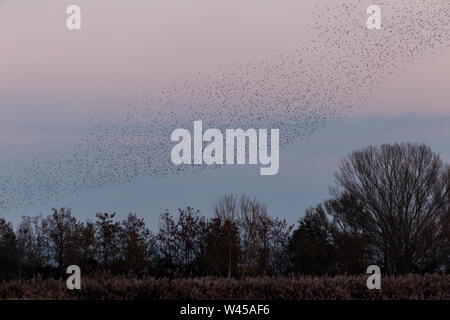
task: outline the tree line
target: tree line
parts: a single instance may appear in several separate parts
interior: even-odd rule
[[[36,277],[61,277],[69,265],[78,265],[84,274],[104,272],[134,276],[179,277],[193,277],[208,276],[233,277],[298,274],[361,274],[371,264],[379,265],[384,272],[391,274],[446,272],[450,271],[450,165],[445,162],[427,146],[415,144],[386,144],[357,150],[341,161],[339,168],[335,175],[335,183],[330,189],[330,197],[322,203],[308,209],[295,225],[288,224],[286,220],[270,216],[266,204],[245,195],[224,195],[218,199],[211,214],[205,216],[192,207],[180,209],[175,216],[168,211],[161,213],[158,230],[152,233],[142,219],[131,213],[122,221],[117,221],[115,213],[98,212],[94,220],[78,221],[69,208],[53,209],[48,216],[23,217],[17,227],[0,217],[0,280]]]

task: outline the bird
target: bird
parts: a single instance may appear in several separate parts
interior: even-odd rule
[[[187,127],[197,120],[202,120],[205,128],[280,128],[280,147],[287,148],[296,141],[310,139],[319,130],[337,121],[344,121],[362,107],[374,89],[409,69],[417,62],[435,57],[450,46],[450,2],[446,0],[409,0],[379,0],[378,5],[382,8],[388,8],[390,13],[383,18],[382,30],[368,30],[364,20],[365,10],[361,10],[366,1],[359,0],[345,3],[330,2],[315,5],[313,22],[299,29],[296,38],[276,41],[273,46],[264,50],[252,61],[235,61],[229,65],[220,66],[208,73],[201,73],[163,88],[160,92],[142,93],[138,103],[127,108],[126,112],[118,112],[109,120],[88,115],[76,143],[56,148],[46,152],[24,153],[14,159],[0,161],[0,212],[50,203],[73,194],[140,181],[164,179],[168,177],[196,174],[205,169],[219,169],[223,166],[176,166],[170,160],[171,141],[169,136],[174,129]]]

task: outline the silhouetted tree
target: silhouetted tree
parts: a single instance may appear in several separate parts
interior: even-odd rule
[[[441,264],[445,272],[450,272],[450,212],[448,212],[444,217],[442,220],[442,232],[443,236],[442,249],[440,253],[439,254],[442,258],[442,262]],[[450,197],[449,200],[450,202]]]
[[[73,259],[73,263],[79,266],[83,270],[83,274],[87,274],[96,270],[98,266],[97,255],[97,251],[95,237],[95,225],[93,221],[88,220],[83,224],[81,223],[77,224],[78,234],[76,238],[78,249],[73,252],[77,254]]]
[[[214,211],[215,213],[215,217],[211,222],[211,229],[215,230],[217,233],[211,234],[209,231],[207,240],[208,252],[208,256],[211,260],[210,263],[214,271],[229,278],[233,275],[239,274],[238,266],[242,258],[242,254],[238,216],[237,217],[238,211],[237,200],[235,196],[231,194],[220,197],[215,205]],[[215,252],[214,245],[218,245],[218,250]],[[223,265],[219,265],[219,263],[224,263]],[[225,268],[226,273],[223,272]]]
[[[135,214],[129,214],[126,220],[123,221],[120,235],[121,247],[125,271],[137,275],[142,274],[148,270],[149,265],[149,261],[147,258],[151,233],[146,227],[143,219],[139,219]]]
[[[7,280],[12,278],[17,275],[19,264],[19,253],[17,245],[17,240],[13,229],[11,223],[7,222],[4,218],[0,218],[0,280]]]
[[[268,233],[268,240],[270,244],[269,257],[269,266],[270,274],[278,275],[282,274],[286,274],[290,272],[292,268],[289,257],[289,241],[292,234],[293,226],[289,224],[284,220],[276,218],[271,220],[271,225],[270,229]]]
[[[179,214],[177,222],[167,211],[161,215],[160,228],[157,238],[159,242],[159,251],[160,255],[159,264],[165,268],[167,273],[174,276],[191,276],[200,273],[201,256],[203,255],[204,246],[202,242],[204,235],[204,231],[206,224],[205,218],[201,216],[199,211],[191,207],[187,207],[185,210],[179,209]]]
[[[79,235],[82,225],[72,216],[70,208],[61,208],[60,210],[52,209],[52,214],[42,220],[42,230],[45,237],[52,263],[56,264],[59,274],[62,275],[66,266],[78,263],[80,255],[79,251],[80,247]]]
[[[179,254],[179,266],[181,267],[183,274],[191,276],[197,274],[199,271],[199,258],[202,254],[202,250],[203,246],[202,242],[203,238],[203,231],[205,227],[205,218],[201,216],[199,211],[190,207],[188,207],[184,210],[179,209],[179,217],[177,225],[177,239]]]
[[[239,199],[239,212],[238,216],[241,233],[242,248],[244,258],[242,268],[244,274],[250,275],[265,274],[268,272],[270,245],[268,236],[271,225],[271,220],[268,215],[266,205],[261,203],[255,199],[250,199],[247,195],[242,195]]]
[[[205,232],[204,243],[205,248],[204,251],[203,261],[205,264],[205,271],[206,275],[214,275],[224,277],[239,276],[239,264],[242,254],[240,246],[239,229],[236,222],[226,217],[220,216],[214,218],[208,222],[207,228]]]
[[[140,276],[150,274],[157,276],[182,277],[210,275],[228,277],[278,275],[291,273],[323,275],[333,273],[361,274],[371,264],[378,264],[390,273],[450,271],[450,165],[444,162],[426,146],[413,144],[394,144],[357,150],[343,160],[335,176],[336,184],[331,189],[332,197],[314,208],[308,209],[295,229],[284,220],[271,217],[265,204],[246,195],[224,195],[217,200],[212,218],[207,218],[191,207],[179,210],[176,218],[167,211],[161,215],[159,231],[154,235],[147,229],[144,220],[131,213],[121,222],[115,221],[115,213],[97,213],[95,221],[78,222],[67,208],[53,209],[49,216],[23,217],[16,231],[5,219],[0,219],[0,279],[27,278],[40,274],[45,277],[65,275],[65,267],[72,264],[80,266],[84,274],[100,271]]]
[[[291,231],[291,227],[283,220],[275,219],[268,215],[266,205],[255,199],[251,199],[244,194],[238,197],[231,194],[220,197],[215,207],[215,217],[220,220],[222,225],[228,220],[229,226],[235,225],[239,232],[240,254],[240,259],[231,256],[237,253],[235,246],[235,232],[233,227],[228,230],[228,242],[226,246],[228,253],[228,276],[232,273],[232,265],[235,261],[239,261],[239,274],[246,275],[256,275],[271,274],[282,267],[275,257],[280,257],[286,254],[287,238]]]
[[[332,236],[330,223],[321,205],[314,208],[307,209],[304,217],[299,220],[299,225],[293,232],[289,245],[289,249],[294,272],[300,274],[310,274],[321,275],[329,273],[334,273],[335,269],[334,249],[332,245]]]
[[[331,199],[325,202],[326,212],[332,220],[331,233],[335,255],[336,267],[337,273],[359,274],[365,270],[370,265],[379,262],[380,251],[375,247],[371,247],[370,235],[365,232],[366,228],[371,226],[368,225],[368,215],[363,214],[364,209],[355,198],[350,195],[343,193],[339,199]]]
[[[98,258],[104,270],[108,270],[114,272],[118,266],[120,251],[120,240],[121,228],[120,223],[114,221],[115,213],[111,214],[107,213],[96,213],[97,220],[95,223],[95,239],[97,250]]]
[[[386,145],[378,147],[371,146],[354,152],[344,160],[335,176],[337,184],[332,190],[335,199],[339,199],[345,193],[354,198],[361,210],[352,210],[341,214],[350,216],[340,221],[353,221],[367,240],[370,247],[378,249],[380,253],[380,262],[389,273],[400,273],[430,271],[435,268],[443,249],[445,231],[442,222],[449,211],[449,195],[450,189],[449,176],[449,165],[445,163],[425,145],[409,144]]]
[[[177,228],[176,223],[173,218],[168,211],[167,211],[160,215],[159,230],[157,236],[157,242],[158,252],[156,260],[157,267],[159,275],[170,276],[174,274],[176,270],[177,266],[178,259],[177,236]]]
[[[17,230],[17,238],[20,255],[20,265],[21,275],[28,278],[44,272],[44,268],[48,266],[49,255],[47,239],[42,228],[42,215],[38,215],[40,216],[28,217],[23,216]]]

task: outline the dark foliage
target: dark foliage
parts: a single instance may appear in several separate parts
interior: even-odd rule
[[[23,217],[16,230],[4,219],[0,219],[0,280],[29,279],[37,276],[57,278],[63,276],[68,265],[79,265],[84,275],[106,272],[113,275],[123,275],[141,278],[150,276],[157,277],[179,278],[212,276],[234,278],[287,275],[291,274],[310,275],[362,274],[371,263],[379,265],[384,273],[393,274],[444,272],[450,271],[450,167],[425,145],[395,145],[371,147],[352,153],[342,164],[336,175],[336,185],[332,190],[333,197],[321,204],[308,210],[295,229],[285,221],[269,216],[266,205],[245,195],[238,196],[228,195],[219,198],[210,219],[193,208],[179,209],[177,218],[167,211],[161,215],[159,229],[155,234],[150,231],[143,220],[131,213],[122,221],[117,221],[115,213],[96,213],[96,221],[79,222],[68,208],[53,209],[49,216]]]

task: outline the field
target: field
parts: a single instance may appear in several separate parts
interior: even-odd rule
[[[19,280],[0,283],[0,299],[56,299],[60,300],[71,299],[94,300],[223,300],[276,300],[369,299],[441,299],[450,300],[450,275],[430,274],[426,275],[411,275],[395,277],[382,277],[382,290],[369,290],[366,286],[367,276],[308,277],[270,277],[237,279],[215,278],[170,279],[160,279],[150,278],[140,279],[103,275],[82,279],[82,289],[73,291],[68,290],[64,280],[43,280],[39,278],[25,281]]]

